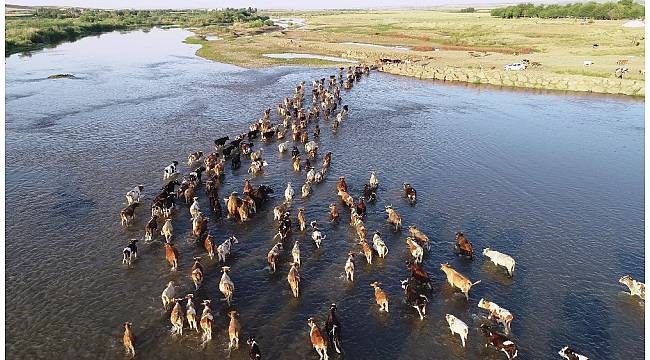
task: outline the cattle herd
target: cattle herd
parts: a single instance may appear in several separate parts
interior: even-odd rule
[[[263,158],[263,150],[253,151],[253,141],[259,138],[263,142],[280,141],[278,153],[288,152],[291,146],[292,171],[307,173],[298,195],[308,199],[314,185],[321,183],[327,176],[332,158],[331,151],[322,156],[321,168],[316,169],[320,138],[320,120],[330,124],[332,131],[337,132],[350,112],[347,105],[342,106],[341,89],[348,90],[370,72],[369,66],[351,66],[338,68],[338,74],[312,82],[310,107],[305,106],[305,82],[297,85],[293,95],[285,98],[277,107],[279,122],[271,123],[271,108],[264,110],[261,119],[252,123],[247,131],[232,138],[227,136],[214,140],[214,151],[205,156],[201,150],[188,155],[187,165],[192,171],[184,176],[180,174],[176,160],[163,170],[163,178],[167,182],[151,202],[151,217],[144,228],[144,242],[151,243],[159,238],[164,243],[166,259],[172,271],[177,271],[179,254],[174,244],[173,214],[180,211],[179,199],[187,205],[192,219],[192,234],[211,262],[216,255],[218,263],[225,264],[238,239],[232,235],[219,245],[208,231],[208,219],[199,207],[197,188],[204,187],[213,215],[241,222],[247,221],[265,206],[274,190],[265,184],[254,188],[248,179],[244,181],[242,196],[234,192],[223,198],[226,209],[222,209],[219,189],[225,178],[225,165],[229,162],[232,170],[242,167],[242,158],[250,162],[248,172],[253,176],[262,175],[268,164]],[[388,247],[378,231],[372,234],[371,245],[367,241],[368,233],[364,223],[367,202],[376,202],[379,177],[372,171],[369,181],[363,188],[363,195],[356,200],[349,194],[345,176],[340,176],[336,185],[336,193],[350,213],[350,225],[358,235],[358,249],[351,249],[342,261],[345,281],[354,282],[355,256],[360,253],[370,265],[375,255],[382,258],[388,255]],[[432,290],[432,279],[422,265],[423,255],[430,250],[430,239],[416,226],[410,224],[405,242],[412,259],[404,266],[409,278],[401,281],[404,302],[415,309],[419,318],[423,320],[427,313],[428,296]],[[186,322],[190,330],[200,331],[203,345],[211,341],[214,321],[211,299],[200,300],[203,310],[197,314],[194,293],[179,296],[174,281],[166,283],[161,295],[162,307],[169,312],[172,336],[182,336]],[[278,259],[282,257],[293,229],[308,230],[317,249],[327,237],[315,221],[308,222],[303,208],[296,209],[297,224],[292,224],[291,209],[296,193],[290,181],[284,190],[283,201],[272,209],[278,230],[267,256],[269,272],[275,272]],[[518,356],[517,346],[510,337],[513,314],[505,308],[485,299],[479,299],[478,308],[486,310],[488,315],[480,328],[485,337],[485,347],[490,345],[512,359]],[[342,328],[336,314],[336,304],[331,304],[323,330],[314,317],[306,319],[311,343],[321,360],[328,359],[328,352],[342,353]],[[228,308],[229,351],[238,350],[241,329],[237,311],[230,309],[236,286],[230,277],[231,266],[223,266],[219,287]],[[126,193],[127,205],[120,213],[121,225],[129,228],[144,197],[145,185],[138,185]],[[439,266],[450,286],[461,291],[469,302],[469,291],[482,280],[472,281],[445,262]],[[300,241],[295,241],[291,249],[291,265],[287,278],[292,296],[300,298]],[[505,268],[505,275],[513,277],[516,261],[510,256],[486,247],[482,253],[495,264]],[[460,345],[466,347],[469,326],[453,314],[445,314],[451,333],[460,335]],[[378,280],[371,284],[379,312],[389,314],[389,297]],[[131,322],[124,322],[123,344],[128,356],[135,357],[137,347]],[[455,236],[458,253],[470,260],[474,258],[474,249],[468,237],[460,231]],[[204,264],[201,257],[194,257],[190,275],[196,292],[203,284]],[[629,288],[631,294],[645,298],[645,285],[626,275],[618,281]],[[137,239],[131,239],[123,250],[123,263],[130,267],[137,258]],[[402,218],[392,205],[385,205],[387,220],[397,233],[402,231]],[[261,347],[251,334],[247,341],[250,359],[262,359]],[[410,204],[416,206],[418,193],[411,184],[403,182],[403,194]],[[588,359],[566,346],[558,354],[566,359]],[[337,201],[329,204],[329,221],[341,222]],[[304,162],[298,145],[304,147]]]

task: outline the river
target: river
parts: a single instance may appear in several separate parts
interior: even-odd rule
[[[317,359],[308,337],[307,317],[315,316],[322,327],[330,303],[337,302],[346,359],[504,359],[504,354],[486,348],[478,326],[485,313],[475,306],[482,297],[494,301],[514,313],[513,340],[519,345],[519,359],[558,359],[557,351],[566,344],[594,359],[644,359],[644,305],[625,293],[618,280],[624,273],[644,281],[644,102],[637,100],[569,94],[543,94],[478,87],[450,86],[374,72],[342,96],[351,114],[336,134],[323,124],[321,152],[333,151],[332,167],[325,182],[315,186],[309,199],[296,199],[294,207],[305,207],[308,220],[318,220],[327,236],[318,252],[309,238],[295,230],[291,240],[302,240],[301,297],[292,300],[286,278],[289,263],[286,252],[275,276],[266,271],[266,254],[273,244],[272,207],[280,202],[288,180],[298,189],[304,177],[290,171],[289,155],[279,156],[276,142],[263,146],[270,167],[252,183],[273,186],[275,197],[244,225],[211,216],[210,231],[220,243],[229,232],[240,238],[229,263],[236,288],[233,307],[240,312],[242,350],[231,354],[232,359],[247,359],[246,338],[254,333],[266,359]],[[194,297],[214,300],[214,340],[204,349],[199,348],[199,335],[186,328],[183,337],[171,337],[169,315],[161,309],[160,295],[168,280],[176,281],[183,295],[193,289],[189,275],[193,256],[205,251],[189,243],[191,227],[187,205],[181,204],[174,220],[175,240],[181,256],[178,273],[170,273],[161,244],[139,244],[139,258],[130,269],[121,263],[121,252],[129,238],[142,238],[151,200],[163,184],[162,169],[175,159],[184,173],[186,155],[197,150],[210,151],[213,138],[240,133],[268,107],[273,107],[300,82],[333,75],[334,69],[290,67],[250,70],[205,60],[194,55],[198,46],[181,43],[191,33],[180,29],[156,29],[89,37],[26,56],[14,55],[6,59],[6,355],[16,359],[56,358],[123,359],[122,323],[133,322],[138,359],[226,358],[227,310],[217,286],[220,275],[216,262],[205,261],[206,281]],[[347,209],[338,225],[327,224],[327,204],[336,200],[335,181],[345,175],[355,198],[373,169],[380,179],[377,205],[369,205],[366,225],[370,231],[379,230],[390,251],[386,258],[367,266],[359,256],[354,284],[347,284],[342,276],[347,251],[356,247]],[[403,303],[399,280],[408,276],[403,264],[409,257],[404,240],[406,231],[394,232],[385,220],[384,205],[393,205],[402,216],[404,225],[417,224],[433,241],[432,251],[424,256],[424,267],[434,279],[427,319],[420,321],[415,311]],[[128,231],[119,225],[119,210],[125,206],[124,194],[139,182],[145,185],[146,200]],[[439,265],[445,261],[474,281],[483,280],[470,291],[469,301],[446,285]],[[479,253],[486,246],[510,254],[518,261],[512,280]],[[470,326],[467,349],[448,330],[443,314],[452,313]],[[474,244],[477,254],[472,262],[454,254],[454,232],[461,229]],[[369,283],[380,280],[390,299],[390,314],[379,314]],[[220,195],[241,191],[247,160],[242,171],[228,171]],[[402,196],[401,185],[406,180],[418,190],[419,201],[412,208]],[[46,79],[54,73],[73,73],[77,79]],[[200,188],[200,205],[209,213],[207,199]]]

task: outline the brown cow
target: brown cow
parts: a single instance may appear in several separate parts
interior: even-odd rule
[[[347,192],[347,186],[344,175],[343,177],[342,175],[340,178],[339,176],[339,180],[336,185],[337,193],[341,191],[346,192]]]
[[[432,287],[432,283],[430,278],[427,272],[419,265],[409,261],[406,262],[407,269],[411,271],[411,277],[415,279],[421,283],[424,284],[431,289]]]
[[[238,209],[242,201],[238,196],[238,192],[232,192],[229,198],[225,199],[225,203],[227,210],[227,218],[235,217],[237,214]]]
[[[204,240],[203,244],[206,251],[211,260],[213,259],[214,255],[214,239],[212,235],[208,234]]]
[[[166,242],[165,244],[166,256],[167,261],[171,267],[172,272],[173,271],[177,270],[178,264],[178,252],[176,248],[170,243]]]
[[[473,247],[470,241],[466,238],[462,232],[456,232],[455,237],[456,242],[457,240],[457,244],[456,246],[460,252],[460,253],[464,255],[469,256],[470,259],[473,259]]]
[[[485,325],[481,325],[481,330],[487,339],[488,345],[492,345],[498,350],[504,352],[509,360],[516,358],[518,353],[517,346],[506,336],[492,331],[489,326]]]

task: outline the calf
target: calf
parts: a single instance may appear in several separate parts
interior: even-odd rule
[[[134,219],[135,215],[135,208],[139,206],[139,202],[135,202],[128,205],[128,206],[121,210],[120,215],[121,221],[121,225],[124,226],[128,226],[130,221]]]
[[[344,204],[350,208],[353,208],[354,206],[354,200],[352,196],[348,193],[342,190],[339,190],[338,195],[344,203]]]
[[[228,313],[230,320],[228,328],[229,340],[229,345],[228,349],[235,349],[235,350],[239,349],[239,335],[241,326],[237,317],[238,313],[235,311],[231,311]]]
[[[421,320],[424,320],[424,315],[426,315],[426,307],[428,300],[426,296],[417,292],[408,282],[408,278],[407,280],[401,280],[401,285],[405,292],[407,305],[408,304],[417,310]]]
[[[184,320],[181,304],[182,298],[173,299],[175,305],[170,316],[170,321],[172,325],[172,335],[177,334],[182,335]]]
[[[416,191],[411,185],[411,184],[405,182],[403,185],[404,192],[407,197],[412,204],[414,204],[416,201]]]
[[[282,243],[278,241],[268,253],[267,256],[267,261],[269,265],[271,272],[275,273],[276,269],[276,262],[283,248]]]
[[[205,238],[203,244],[205,250],[206,250],[208,257],[212,260],[214,256],[214,239],[212,235],[208,234]]]
[[[379,182],[377,177],[375,171],[371,171],[370,179],[369,182],[370,188],[375,189],[379,188],[378,187]]]
[[[294,194],[295,193],[292,187],[292,186],[291,182],[288,182],[284,193],[285,201],[288,203],[292,201]]]
[[[312,345],[318,354],[321,360],[328,360],[327,345],[325,340],[318,326],[313,318],[309,318],[307,321],[308,325],[310,328],[310,338]]]
[[[446,314],[445,317],[450,329],[452,335],[457,333],[460,337],[463,347],[465,347],[468,335],[468,326],[462,321],[453,315],[449,314]]]
[[[233,283],[228,274],[230,270],[230,266],[223,266],[222,271],[223,273],[219,283],[219,289],[225,297],[225,301],[227,302],[228,306],[230,306],[234,291],[235,288]]]
[[[158,226],[158,222],[157,224],[158,217],[157,215],[153,215],[145,227],[145,241],[151,241],[157,234]]]
[[[593,61],[583,61],[583,66],[587,67],[593,65]]]
[[[379,311],[384,311],[388,313],[388,298],[385,292],[380,288],[381,285],[382,284],[376,281],[370,284],[370,286],[374,288],[375,296],[376,303],[379,305]]]
[[[171,271],[173,271],[177,270],[178,264],[178,252],[176,248],[170,243],[166,242],[164,246],[165,246],[166,255],[166,259],[168,263],[171,267]]]
[[[201,285],[203,281],[204,274],[204,270],[202,265],[200,262],[201,257],[195,257],[193,258],[194,262],[191,271],[191,277],[193,282],[195,286],[195,290],[198,290]]]
[[[365,240],[361,240],[359,243],[362,249],[361,255],[362,253],[366,258],[368,264],[372,264],[373,253],[371,248]]]
[[[502,323],[504,327],[506,334],[509,334],[511,331],[511,323],[514,318],[512,314],[508,310],[501,307],[495,303],[486,300],[482,298],[478,303],[478,307],[489,311],[488,320],[493,318],[498,322]]]
[[[364,184],[364,191],[363,189],[364,197],[370,202],[375,202],[377,198],[376,195],[376,190],[370,187],[368,184]]]
[[[300,254],[299,241],[295,241],[294,245],[291,252],[293,260],[293,263],[300,267],[301,263]]]
[[[310,224],[313,230],[312,235],[312,239],[315,243],[318,249],[319,248],[322,241],[326,238],[326,235],[323,235],[321,231],[317,228],[316,223],[316,221],[312,221]]]
[[[622,79],[624,74],[628,73],[629,69],[628,68],[620,67],[615,70],[615,76],[618,78]]]
[[[327,320],[325,324],[325,328],[327,332],[328,342],[328,347],[334,347],[335,351],[340,354],[341,352],[341,325],[336,315],[336,304],[332,303],[329,309],[329,315]]]
[[[645,300],[645,284],[634,279],[629,275],[625,275],[619,279],[619,283],[626,285],[630,291],[630,295],[635,296],[639,296],[643,300]]]
[[[165,236],[165,239],[167,243],[169,243],[173,235],[173,227],[171,222],[171,218],[167,218],[161,230],[161,235]]]
[[[291,267],[288,274],[287,279],[290,286],[290,288],[294,297],[298,298],[299,296],[299,290],[300,276],[298,270],[298,264],[294,263],[290,263]]]
[[[393,209],[391,205],[389,205],[385,207],[386,212],[388,215],[388,222],[394,225],[396,232],[401,226],[401,218],[399,214]]]
[[[133,324],[129,322],[125,322],[124,325],[123,343],[126,353],[132,358],[136,357],[135,356],[134,341],[134,337],[131,329],[132,325]]]
[[[515,260],[511,257],[505,254],[492,250],[489,248],[485,248],[483,251],[483,255],[487,256],[494,264],[502,266],[506,268],[510,277],[512,278],[515,267]]]
[[[373,237],[373,249],[377,252],[379,257],[381,258],[385,258],[385,257],[388,253],[388,249],[384,242],[381,238],[379,232],[375,232],[374,236]]]
[[[473,257],[473,247],[470,241],[466,238],[462,232],[456,232],[455,237],[456,242],[457,242],[456,246],[460,252],[462,254],[468,256],[471,260]]]
[[[575,351],[567,346],[564,346],[558,353],[561,357],[567,360],[588,360],[590,359],[586,356],[575,353]]]
[[[413,256],[415,264],[416,263],[422,263],[423,257],[423,251],[422,247],[415,242],[413,238],[409,237],[406,238],[406,243],[412,256]]]
[[[363,217],[365,215],[367,207],[366,206],[365,202],[364,197],[359,197],[358,202],[356,206],[356,210],[359,215]]]
[[[223,262],[225,263],[226,259],[226,257],[230,255],[231,249],[233,245],[238,243],[238,239],[234,236],[229,236],[224,242],[217,247],[217,251],[218,261]]]
[[[132,262],[132,260],[137,258],[137,247],[136,243],[139,241],[136,239],[132,239],[127,246],[123,250],[123,264],[127,264],[130,266]]]
[[[250,336],[248,340],[247,339],[247,343],[249,346],[249,359],[252,360],[261,360],[262,357],[260,349],[256,341],[254,336]]]
[[[422,284],[426,285],[430,290],[432,287],[432,283],[430,278],[427,272],[421,267],[417,264],[409,261],[408,260],[406,264],[408,269],[411,273],[411,278],[413,278]]]
[[[189,167],[193,163],[197,161],[203,156],[203,152],[202,151],[199,151],[192,153],[188,156],[187,164]]]
[[[229,140],[229,138],[230,137],[227,136],[214,140],[214,145],[217,150],[218,152],[219,150],[219,148],[224,146],[227,140]]]
[[[420,244],[428,250],[430,250],[430,241],[427,235],[426,235],[414,225],[412,225],[408,227],[410,237],[411,236],[412,237]]]
[[[347,280],[353,282],[354,278],[354,267],[355,269],[354,261],[355,253],[351,251],[352,252],[348,252],[348,257],[344,267],[345,272]]]
[[[128,192],[126,193],[127,205],[131,205],[133,203],[139,203],[143,192],[144,192],[144,185],[138,185]]]
[[[329,212],[330,222],[333,222],[339,219],[339,214],[337,208],[336,203],[331,203],[329,206]]]
[[[516,358],[518,353],[517,347],[512,341],[508,339],[505,335],[494,332],[487,325],[482,325],[481,329],[485,336],[487,340],[486,348],[489,344],[493,346],[498,350],[504,352],[509,360]]]
[[[468,300],[468,293],[471,287],[481,282],[481,279],[473,283],[467,278],[450,267],[448,263],[441,264],[441,270],[445,273],[447,278],[447,282],[451,285],[461,290]]]
[[[175,292],[174,283],[175,282],[171,281],[167,284],[167,286],[163,291],[161,295],[161,298],[164,309],[167,310],[168,305],[172,303],[172,301],[175,297]]]
[[[212,327],[214,319],[209,307],[211,300],[204,300],[203,303],[204,307],[200,321],[200,326],[203,331],[202,340],[204,344],[212,339]]]
[[[300,157],[298,156],[292,158],[292,167],[294,171],[299,172],[301,171],[301,166]]]
[[[177,169],[178,161],[173,161],[172,164],[171,164],[164,168],[163,180],[164,179],[169,179],[178,174],[177,171]]]
[[[200,211],[200,206],[198,200],[199,199],[198,197],[194,197],[193,199],[193,203],[191,205],[189,209],[190,214],[192,218],[196,217],[196,216]]]
[[[196,311],[192,300],[193,296],[193,294],[187,294],[185,298],[187,299],[186,308],[186,316],[187,320],[190,330],[195,329],[198,333],[198,328],[196,318]]]
[[[344,176],[340,176],[338,181],[336,187],[337,192],[342,192],[340,191],[347,192],[347,185]]]
[[[300,231],[304,231],[306,227],[306,220],[304,210],[304,208],[298,208],[297,218],[298,224]]]

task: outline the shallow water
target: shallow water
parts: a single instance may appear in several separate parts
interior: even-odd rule
[[[411,48],[403,46],[391,46],[375,44],[368,43],[350,42],[343,42],[339,44],[349,45],[362,46],[368,47],[383,48],[396,50],[403,51],[407,51]]]
[[[300,185],[304,177],[290,172],[289,155],[279,156],[276,143],[264,147],[268,172],[253,179],[253,184],[270,184],[277,193],[246,225],[211,218],[210,230],[220,242],[231,232],[240,239],[229,262],[235,284],[234,306],[241,314],[242,340],[255,333],[266,359],[317,359],[308,339],[307,317],[316,316],[323,323],[329,303],[337,302],[343,327],[345,358],[354,359],[486,358],[503,359],[504,355],[483,347],[483,339],[476,329],[483,314],[475,305],[483,296],[514,312],[513,335],[521,359],[556,359],[558,349],[567,344],[595,359],[642,359],[644,355],[644,307],[616,282],[623,273],[644,280],[644,137],[643,102],[600,97],[544,95],[479,88],[454,87],[372,72],[343,97],[352,112],[336,134],[322,124],[321,152],[334,151],[332,166],[326,182],[315,186],[311,198],[296,200],[294,207],[305,207],[308,220],[319,220],[327,237],[319,251],[296,230],[292,240],[302,240],[301,298],[293,300],[286,280],[287,256],[274,276],[265,271],[266,254],[272,245],[271,210],[281,199],[287,180]],[[174,159],[183,164],[190,151],[210,151],[213,138],[239,133],[267,107],[274,107],[299,81],[325,77],[335,70],[286,67],[251,71],[195,57],[196,46],[181,43],[190,33],[181,29],[148,32],[109,33],[39,52],[30,57],[10,56],[6,61],[6,353],[21,359],[52,358],[123,359],[121,323],[133,321],[138,358],[211,358],[226,356],[226,305],[214,305],[214,341],[201,351],[198,336],[187,331],[181,339],[169,336],[170,322],[160,305],[160,294],[168,280],[175,280],[183,294],[192,288],[189,276],[192,256],[204,251],[189,243],[191,227],[187,206],[182,205],[174,220],[175,240],[181,254],[179,272],[170,273],[161,245],[139,245],[139,258],[130,270],[121,264],[121,251],[130,238],[142,238],[151,199],[162,184],[162,169]],[[346,175],[353,196],[357,196],[371,169],[377,171],[380,182],[377,205],[370,206],[366,223],[369,231],[380,230],[390,250],[386,259],[367,266],[359,257],[354,285],[341,279],[346,252],[354,247],[355,234],[346,223],[348,211],[338,225],[326,224],[328,203],[335,201],[335,180]],[[404,225],[417,224],[435,242],[423,265],[435,281],[427,318],[420,322],[414,310],[401,303],[400,279],[406,278],[404,233],[393,232],[384,220],[383,205],[391,204],[401,213]],[[478,250],[488,246],[512,255],[518,262],[513,280],[478,254],[473,262],[456,256],[451,241],[456,230],[463,229]],[[140,182],[146,185],[146,202],[129,230],[120,227],[118,213],[125,204],[124,193]],[[438,264],[446,261],[473,280],[483,280],[470,293],[469,302],[446,286]],[[471,326],[467,350],[448,331],[443,314],[452,313]],[[195,294],[198,299],[219,299],[217,264],[208,261],[205,286]],[[390,315],[378,314],[369,282],[382,281],[391,301]],[[228,172],[220,194],[241,190],[246,171]],[[410,181],[418,191],[419,202],[412,208],[401,195],[401,182]],[[78,79],[46,79],[53,73],[73,73]],[[244,350],[230,354],[233,359],[248,358]],[[201,205],[208,214],[208,203],[201,188]]]
[[[337,62],[341,62],[356,63],[356,61],[351,60],[343,58],[330,56],[313,54],[291,53],[274,53],[270,54],[263,54],[264,57],[272,58],[287,59],[319,59],[329,61]]]

